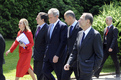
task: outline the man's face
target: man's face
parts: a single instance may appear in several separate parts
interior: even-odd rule
[[[50,25],[51,23],[55,23],[57,18],[54,16],[52,15],[54,14],[48,14],[49,21]]]
[[[85,16],[82,15],[78,21],[80,26],[81,28],[82,26],[82,28],[86,26],[87,20],[85,20]]]
[[[106,23],[107,25],[111,22],[110,21],[107,17],[106,19]]]
[[[41,24],[42,22],[42,18],[41,20],[40,15],[37,15],[36,19],[37,23],[37,24]]]
[[[72,25],[70,24],[70,20],[69,16],[64,15],[65,22],[69,25]]]

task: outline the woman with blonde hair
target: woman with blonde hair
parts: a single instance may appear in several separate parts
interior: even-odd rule
[[[31,74],[29,75],[31,76],[33,80],[37,80],[36,79],[34,75],[34,73],[30,64],[32,53],[32,48],[34,44],[33,40],[33,36],[31,31],[29,27],[27,19],[24,18],[20,19],[19,24],[18,23],[19,27],[20,30],[18,32],[17,37],[21,35],[23,32],[25,34],[28,39],[29,43],[27,44],[22,43],[24,42],[21,43],[16,40],[18,39],[15,40],[10,48],[6,53],[6,57],[10,51],[11,53],[15,50],[18,45],[19,45],[19,58],[16,69],[16,76],[15,80],[19,80],[20,77],[22,77],[27,74]]]

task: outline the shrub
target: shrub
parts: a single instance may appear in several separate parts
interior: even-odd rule
[[[104,3],[104,2],[106,3],[110,3],[110,1],[116,1],[114,0],[52,0],[54,1],[50,0],[0,0],[0,16],[1,14],[0,19],[0,32],[4,37],[5,38],[10,38],[14,39],[15,38],[17,33],[19,29],[18,28],[18,23],[21,18],[26,18],[29,22],[29,24],[33,34],[34,34],[36,27],[37,23],[36,25],[36,16],[40,11],[43,12],[47,12],[50,8],[55,7],[53,8],[58,8],[60,12],[60,18],[63,22],[64,20],[63,14],[66,13],[64,12],[70,9],[74,11],[76,15],[76,18],[79,19],[79,18],[83,12],[90,12],[94,14],[94,15],[99,13],[98,12],[100,8]]]

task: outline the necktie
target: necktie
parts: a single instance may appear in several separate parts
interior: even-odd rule
[[[69,37],[72,33],[72,30],[73,26],[70,26],[70,28]]]
[[[82,43],[84,39],[85,33],[83,31],[83,34],[81,42]]]
[[[108,31],[109,31],[109,27],[107,27],[105,35],[107,35]]]
[[[39,26],[36,33],[36,37],[39,32],[40,30],[40,28]]]
[[[52,24],[50,31],[50,38],[51,38],[54,26],[54,24]]]

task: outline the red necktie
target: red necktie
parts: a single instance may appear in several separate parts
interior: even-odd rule
[[[109,31],[109,27],[107,27],[105,35],[107,35],[108,31]]]

